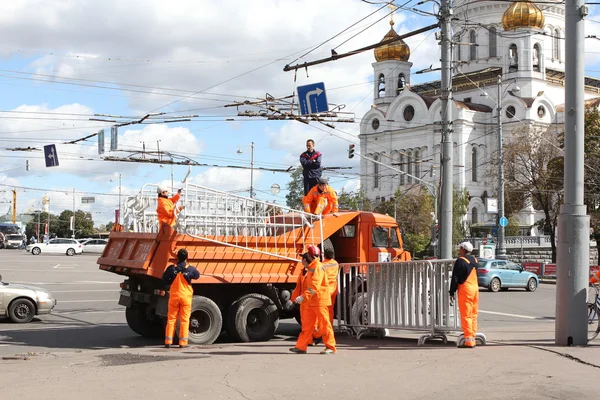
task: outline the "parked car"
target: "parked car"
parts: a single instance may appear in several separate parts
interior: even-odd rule
[[[5,316],[15,323],[26,323],[31,321],[35,315],[50,314],[57,303],[51,293],[45,289],[29,285],[8,283],[2,281],[2,277],[0,274],[0,316]]]
[[[86,253],[102,253],[108,242],[108,240],[104,239],[85,239],[87,240],[80,241],[80,242],[83,247],[83,252]]]
[[[52,253],[65,254],[71,256],[82,253],[83,249],[82,245],[76,239],[62,238],[54,238],[45,243],[41,243],[31,244],[27,246],[27,251],[32,253],[34,255],[38,255],[42,253]]]
[[[489,259],[491,260],[480,259],[477,266],[478,282],[479,286],[486,287],[489,291],[496,292],[503,290],[507,290],[510,288],[524,288],[528,291],[532,292],[536,290],[539,283],[537,275],[524,270],[522,266],[516,263],[507,260]]]
[[[11,248],[16,249],[21,248],[21,246],[23,242],[23,235],[17,234],[7,234],[9,235],[5,235],[5,248]]]

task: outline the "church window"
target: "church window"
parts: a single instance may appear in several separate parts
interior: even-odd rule
[[[518,70],[518,50],[516,44],[511,44],[509,48],[509,72],[514,72]]]
[[[415,111],[413,106],[411,105],[409,105],[405,107],[403,111],[403,116],[405,120],[405,121],[410,122],[414,117],[414,113]]]
[[[373,187],[375,188],[379,188],[380,180],[380,173],[379,164],[377,163],[379,160],[379,156],[375,156],[373,161],[377,161],[373,164],[374,166],[374,170],[373,176],[374,182]]]
[[[378,80],[378,97],[380,98],[385,96],[385,76],[382,74],[380,74]]]
[[[398,88],[397,92],[400,93],[404,90],[406,82],[406,81],[405,77],[403,73],[400,73],[398,77]]]
[[[553,59],[556,60],[560,60],[560,31],[559,29],[555,29],[553,35]]]
[[[477,182],[477,170],[478,164],[477,153],[477,149],[478,148],[474,147],[472,148],[471,161],[472,166],[471,171],[471,177],[473,182]]]
[[[497,31],[495,27],[491,27],[490,29],[489,27],[489,57],[496,57],[497,55]]]
[[[470,61],[476,60],[476,34],[474,30],[470,31],[469,40],[470,45],[469,46],[469,60],[472,60]]]
[[[406,172],[407,169],[406,166],[407,159],[404,154],[401,154],[399,164],[400,162],[400,170],[404,172]],[[400,186],[401,186],[405,185],[406,181],[406,177],[404,173],[401,173],[400,176]]]
[[[414,169],[415,173],[414,174],[416,177],[421,178],[421,168],[420,153],[418,150],[414,152],[414,156],[415,160]]]
[[[540,54],[541,54],[539,42],[534,45],[533,52],[533,70],[537,72],[540,72]]]
[[[471,223],[474,224],[478,223],[478,211],[476,207],[475,206],[472,210],[471,215]]]

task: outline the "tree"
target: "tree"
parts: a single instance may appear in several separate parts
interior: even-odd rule
[[[56,233],[60,225],[58,216],[44,212],[35,213],[33,220],[29,222],[26,226],[25,232],[28,238],[32,236],[36,236],[38,240],[43,240],[46,225],[49,223],[49,228],[48,230],[49,234]],[[37,234],[38,228],[39,223],[39,238]]]
[[[304,193],[304,188],[302,171],[302,167],[298,167],[292,173],[290,177],[292,179],[287,183],[288,194],[286,194],[286,202],[287,206],[293,209],[298,210],[303,210],[302,200]]]
[[[522,193],[525,203],[531,202],[535,209],[541,209],[544,213],[544,218],[540,221],[539,226],[545,233],[550,235],[550,239],[552,251],[552,261],[556,262],[556,248],[555,239],[557,219],[562,198],[562,179],[556,179],[560,169],[559,162],[562,156],[560,149],[553,142],[553,138],[548,138],[548,133],[540,128],[533,126],[527,126],[513,131],[511,139],[504,148],[505,170],[505,185],[508,191],[516,193]]]
[[[460,190],[454,187],[453,194],[452,226],[452,241],[457,244],[463,241],[467,234],[467,228],[465,222],[465,218],[468,210],[469,198],[466,188]],[[458,250],[454,248],[452,252],[457,254]]]
[[[371,201],[366,197],[365,193],[361,188],[357,191],[347,192],[343,189],[338,194],[338,202],[340,210],[346,210],[369,211],[372,209]]]

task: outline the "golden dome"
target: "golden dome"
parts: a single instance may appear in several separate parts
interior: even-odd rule
[[[391,60],[404,61],[408,61],[410,56],[410,49],[408,45],[400,38],[399,40],[374,49],[375,58],[377,62]],[[389,31],[383,38],[381,42],[399,37],[392,26]],[[393,25],[393,21],[391,21],[389,25]]]
[[[529,1],[516,1],[504,12],[502,19],[502,23],[504,31],[513,30],[519,28],[536,28],[540,29],[543,28],[545,18],[541,10],[533,3]]]

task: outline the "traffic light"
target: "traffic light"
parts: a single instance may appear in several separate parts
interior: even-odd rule
[[[355,148],[355,144],[350,144],[349,147],[348,154],[348,158],[351,159],[354,157]]]

